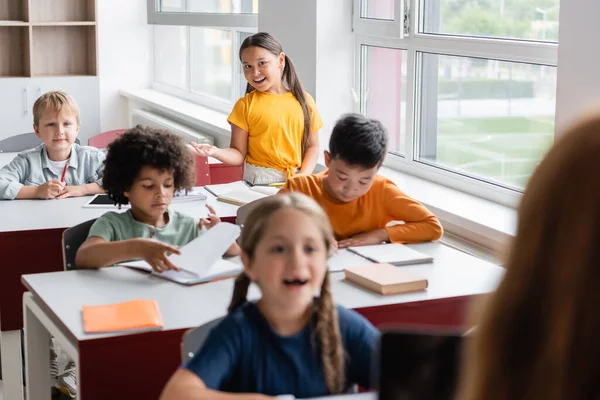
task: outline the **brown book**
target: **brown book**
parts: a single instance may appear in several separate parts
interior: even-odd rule
[[[427,279],[416,276],[398,267],[388,264],[372,264],[363,266],[349,267],[345,269],[345,279],[372,291],[385,295],[394,294],[425,290],[428,286]]]

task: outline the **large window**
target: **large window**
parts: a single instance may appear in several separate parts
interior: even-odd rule
[[[257,30],[255,28],[237,27],[237,23],[246,24],[237,17],[256,17],[259,0],[149,0],[149,20],[154,19],[154,77],[153,88],[225,112],[230,112],[232,104],[245,92],[245,81],[238,56],[238,49],[244,39]],[[217,14],[225,19],[217,20],[225,26],[215,26],[214,19]],[[168,15],[167,20],[163,20],[161,14]],[[213,18],[205,19],[206,15]]]
[[[361,112],[381,119],[390,133],[390,163],[401,169],[496,200],[511,203],[524,188],[532,172],[554,140],[554,124],[559,0],[355,0],[355,25]],[[399,22],[401,26],[391,33],[389,24]],[[401,17],[396,11],[402,9]]]

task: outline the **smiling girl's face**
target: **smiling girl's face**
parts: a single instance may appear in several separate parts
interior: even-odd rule
[[[282,87],[282,72],[285,65],[285,54],[281,52],[278,56],[261,47],[252,46],[242,50],[241,59],[244,75],[250,85],[259,91],[280,94],[286,91]]]
[[[251,258],[246,254],[242,255],[245,271],[249,278],[258,285],[262,293],[262,301],[266,306],[289,310],[294,313],[303,311],[312,305],[314,296],[321,288],[327,269],[328,250],[321,229],[317,228],[314,217],[298,209],[290,208],[283,208],[272,214],[266,226],[264,235],[259,241]]]

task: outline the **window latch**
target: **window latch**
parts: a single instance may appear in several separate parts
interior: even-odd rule
[[[403,11],[403,35],[404,37],[408,37],[410,32],[410,1],[406,0],[403,3],[404,8]]]

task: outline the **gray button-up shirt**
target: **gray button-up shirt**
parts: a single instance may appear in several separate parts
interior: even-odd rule
[[[14,199],[19,191],[24,186],[38,186],[50,180],[60,180],[61,176],[56,175],[49,163],[46,147],[42,144],[34,148],[21,152],[7,165],[0,169],[0,199]],[[101,176],[104,166],[105,152],[94,147],[78,145],[74,143],[72,149],[65,178],[65,185],[72,186],[94,183],[102,184]]]

